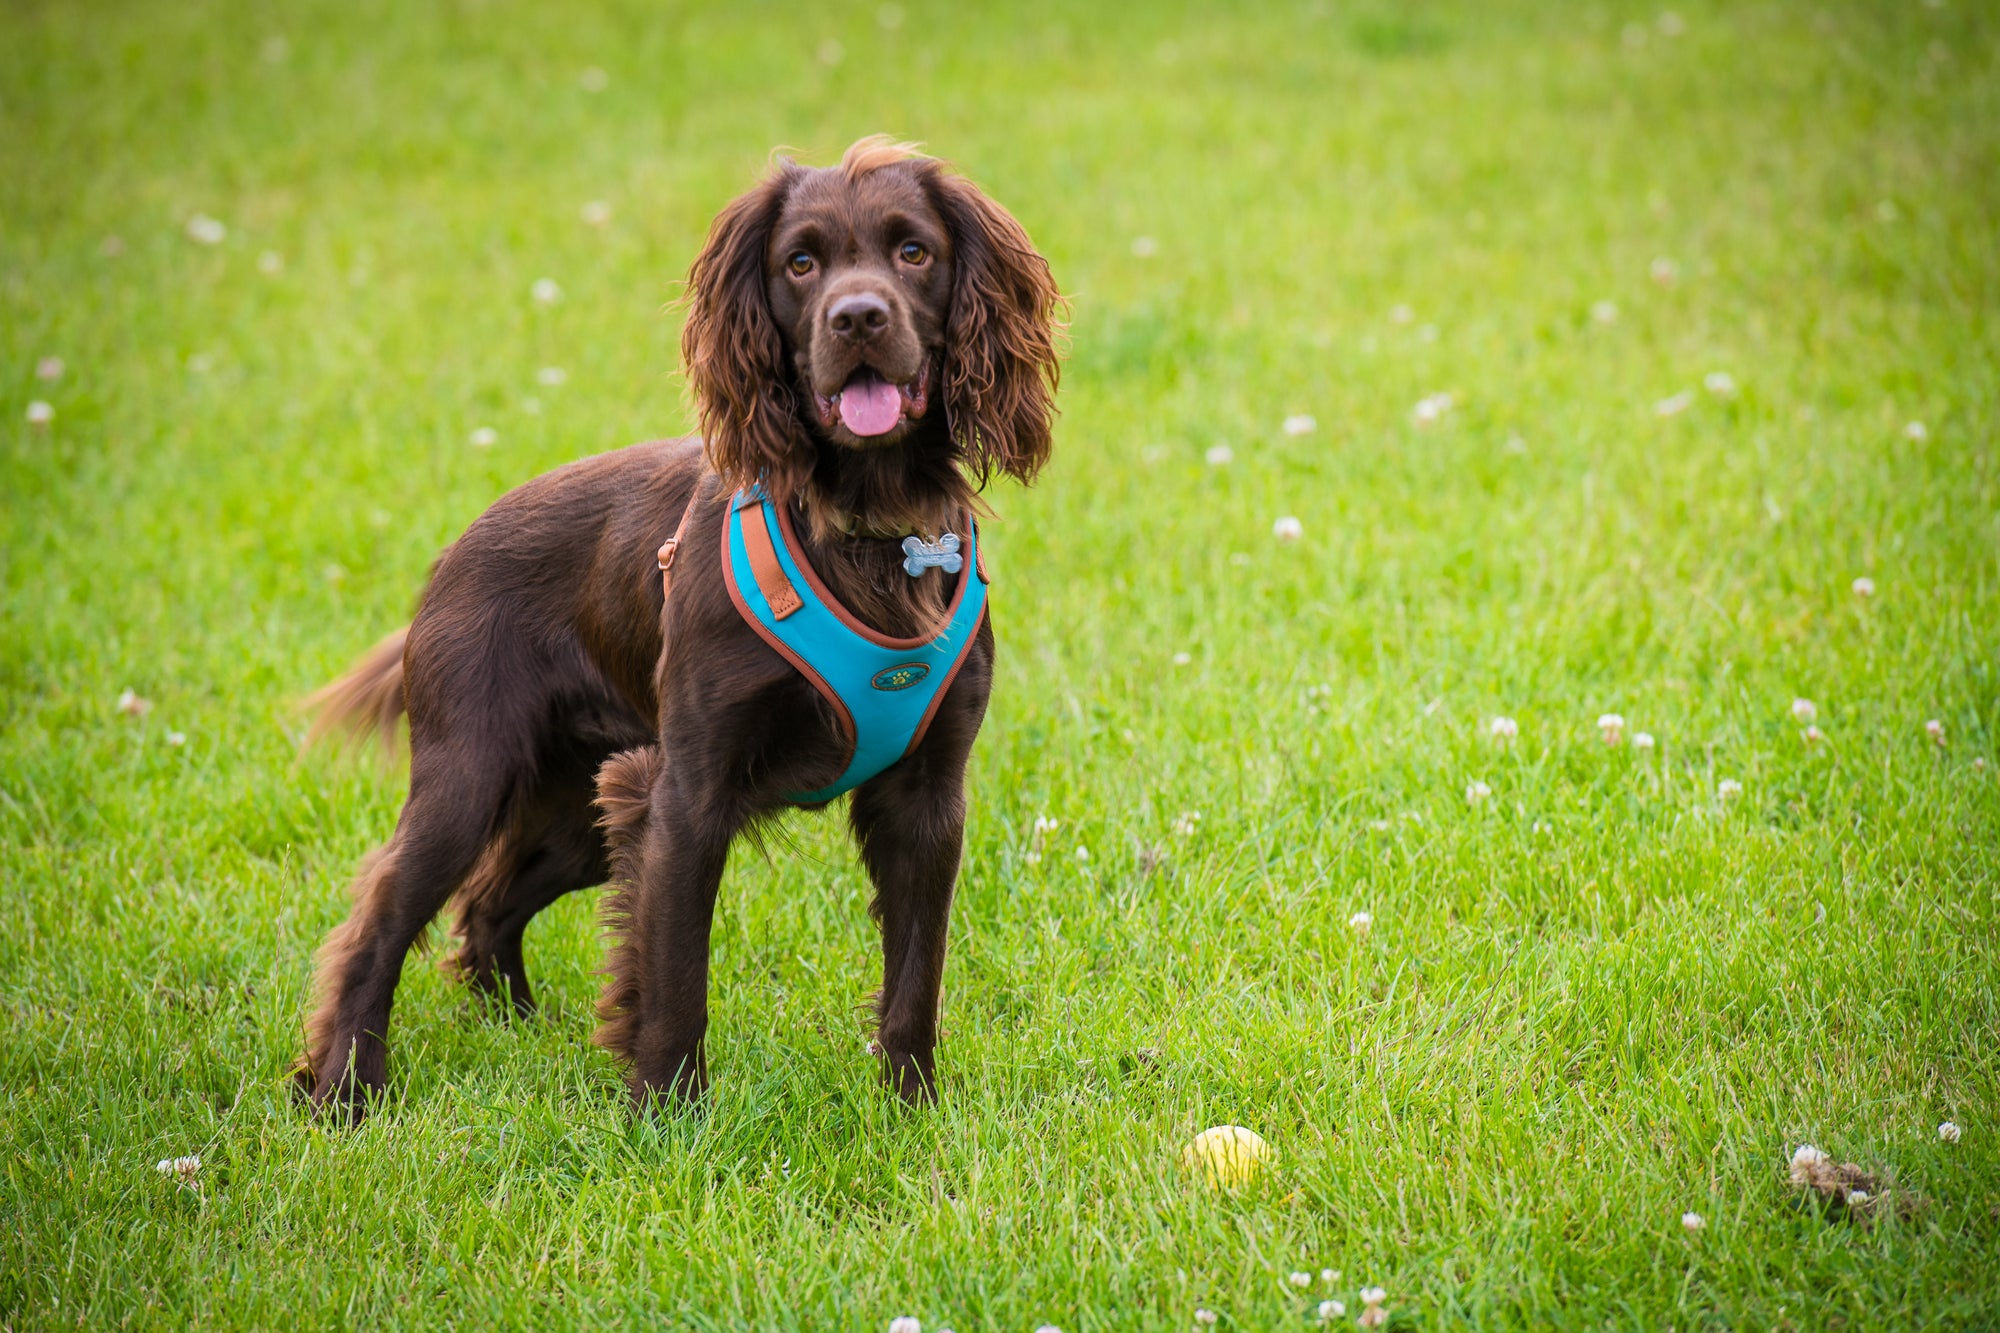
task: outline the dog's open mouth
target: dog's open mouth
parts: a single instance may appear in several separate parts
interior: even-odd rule
[[[824,427],[830,430],[837,421],[859,438],[885,435],[906,419],[914,420],[922,417],[927,409],[929,365],[927,360],[912,380],[898,385],[885,380],[873,368],[863,367],[854,373],[839,392],[831,395],[816,395],[820,419]]]

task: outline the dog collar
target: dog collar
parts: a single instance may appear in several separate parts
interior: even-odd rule
[[[949,685],[968,654],[986,610],[987,578],[978,554],[976,522],[968,511],[963,517],[957,587],[937,633],[908,639],[882,635],[862,624],[835,599],[806,561],[786,510],[775,505],[760,486],[736,492],[722,530],[722,565],[731,599],[748,624],[828,700],[852,746],[849,761],[837,781],[817,791],[787,795],[798,805],[820,805],[876,776],[912,751],[923,737]]]

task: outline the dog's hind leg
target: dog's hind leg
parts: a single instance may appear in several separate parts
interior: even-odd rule
[[[414,748],[410,792],[392,839],[365,863],[354,887],[354,909],[320,949],[317,965],[318,1004],[307,1026],[307,1049],[295,1076],[317,1111],[333,1111],[354,1122],[365,1114],[367,1098],[385,1088],[387,1063],[386,1035],[394,994],[407,951],[455,889],[463,882],[500,826],[514,783],[512,774],[480,755],[461,753],[449,747]]]
[[[544,778],[506,830],[494,839],[458,894],[455,932],[463,942],[449,961],[452,969],[484,994],[508,1000],[516,1014],[530,1014],[536,1007],[525,969],[523,935],[532,918],[562,895],[605,882],[608,876],[603,835],[596,826],[592,774],[587,766]]]

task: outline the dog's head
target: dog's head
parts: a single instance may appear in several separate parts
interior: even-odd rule
[[[689,275],[683,353],[711,463],[731,486],[761,481],[777,498],[787,498],[812,475],[819,449],[880,450],[948,432],[965,470],[982,483],[995,469],[1028,482],[1048,458],[1057,377],[1056,317],[1061,298],[1046,264],[1016,220],[964,178],[906,146],[877,137],[857,142],[834,168],[808,169],[787,161],[719,215]]]

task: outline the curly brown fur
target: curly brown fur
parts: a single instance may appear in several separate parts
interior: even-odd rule
[[[610,875],[607,894],[600,908],[600,925],[612,942],[604,971],[606,979],[595,1009],[601,1023],[592,1041],[619,1055],[629,1058],[637,1023],[636,1010],[640,995],[638,980],[643,967],[642,949],[635,930],[634,896],[642,861],[641,843],[650,797],[661,763],[659,746],[646,746],[616,754],[601,767],[597,781],[598,827],[603,831],[609,851]]]
[[[337,1025],[335,1013],[326,1002],[329,979],[343,974],[366,941],[356,922],[361,918],[357,910],[331,932],[315,955],[315,1004],[305,1025],[305,1049],[290,1071],[301,1096],[314,1094],[316,1072],[330,1066]],[[347,891],[357,908],[376,890],[386,848],[376,848],[365,854]]]
[[[403,660],[408,629],[403,628],[384,637],[356,662],[349,672],[311,694],[305,704],[315,715],[306,735],[309,745],[341,734],[360,741],[375,737],[385,755],[394,752],[397,723],[405,711],[403,687]]]

